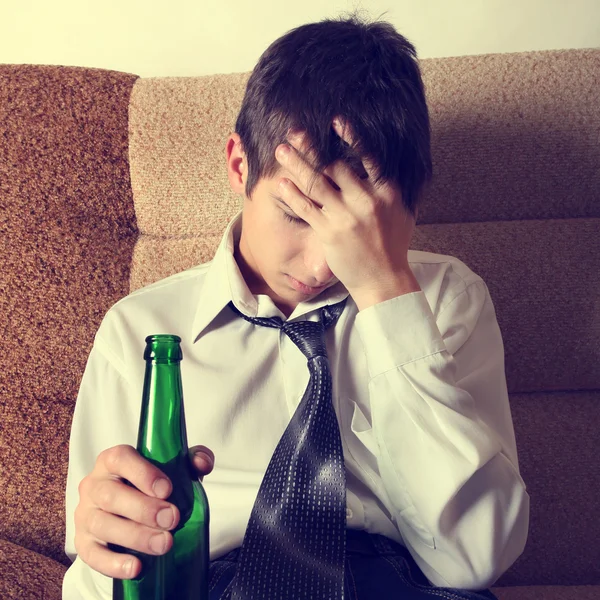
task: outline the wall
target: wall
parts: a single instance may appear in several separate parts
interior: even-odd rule
[[[112,69],[144,76],[184,76],[249,71],[270,42],[295,26],[361,7],[371,19],[382,15],[415,45],[420,58],[549,49],[600,47],[600,0],[590,0],[337,0],[274,1],[270,0],[175,0],[169,1],[143,0],[53,0],[4,0],[0,10],[0,63],[69,65]]]

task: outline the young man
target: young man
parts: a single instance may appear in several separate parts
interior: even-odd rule
[[[243,210],[229,224],[213,260],[137,291],[113,305],[99,328],[81,385],[73,421],[67,489],[67,553],[74,561],[64,579],[63,600],[111,598],[111,577],[133,578],[141,567],[138,559],[109,551],[108,542],[156,555],[168,551],[179,515],[167,501],[171,482],[135,452],[144,367],[141,357],[145,336],[165,331],[181,336],[187,425],[194,464],[204,481],[211,508],[211,600],[231,596],[259,489],[281,439],[313,383],[306,357],[282,325],[314,323],[340,308],[324,335],[332,388],[328,403],[333,407],[345,472],[345,544],[340,545],[343,562],[336,594],[317,596],[288,591],[289,600],[455,598],[494,598],[488,589],[522,554],[528,531],[529,497],[521,479],[506,386],[502,338],[486,283],[454,257],[409,250],[420,195],[431,174],[428,110],[414,47],[387,23],[366,24],[352,18],[305,25],[290,32],[267,48],[250,78],[235,130],[225,145],[230,187],[244,198]],[[256,316],[281,324],[280,329],[247,320]],[[274,592],[255,593],[251,600],[272,600]],[[262,565],[267,572],[272,555]]]

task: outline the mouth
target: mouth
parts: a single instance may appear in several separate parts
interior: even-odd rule
[[[295,290],[300,292],[306,295],[311,295],[319,292],[323,290],[327,287],[327,284],[317,287],[309,286],[297,280],[291,276],[286,274],[289,279],[290,283]]]

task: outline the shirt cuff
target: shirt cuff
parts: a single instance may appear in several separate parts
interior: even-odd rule
[[[405,294],[377,304],[357,313],[356,324],[365,351],[370,378],[372,379],[385,372],[396,368],[402,365],[446,350],[445,345],[430,306],[423,291],[418,291]]]

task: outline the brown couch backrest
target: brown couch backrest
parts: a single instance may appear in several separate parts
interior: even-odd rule
[[[97,69],[0,64],[0,250],[6,261],[0,275],[0,322],[6,344],[0,368],[0,536],[64,562],[64,490],[70,421],[77,391],[95,331],[108,307],[130,291],[211,258],[227,221],[241,206],[226,180],[224,143],[233,128],[248,73],[188,78],[148,78]],[[600,48],[421,60],[431,117],[434,179],[421,208],[412,248],[457,256],[484,278],[490,290],[504,339],[507,377],[522,474],[531,496],[530,537],[524,554],[497,584],[594,584],[600,577],[600,526],[596,514],[600,475],[596,453],[599,390],[600,190]]]

